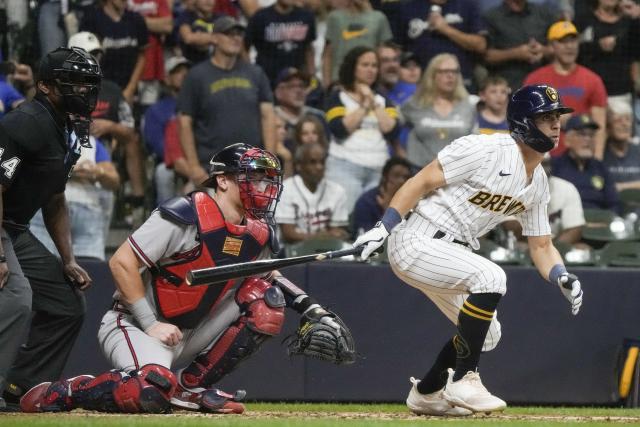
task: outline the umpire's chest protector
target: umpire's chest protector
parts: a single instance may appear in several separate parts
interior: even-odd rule
[[[187,272],[194,269],[206,268],[254,260],[261,252],[269,240],[270,230],[267,225],[259,221],[248,219],[246,226],[239,226],[226,222],[217,204],[206,192],[194,192],[188,196],[170,200],[159,208],[163,217],[168,220],[185,224],[197,224],[201,244],[188,253],[174,256],[176,262],[152,268],[154,294],[159,314],[171,323],[181,328],[193,329],[205,315],[214,307],[217,302],[234,284],[235,279],[224,283],[191,287],[186,284],[185,279]]]

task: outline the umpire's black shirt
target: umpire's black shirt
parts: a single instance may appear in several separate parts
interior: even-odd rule
[[[58,114],[45,96],[38,93],[33,100],[24,103],[0,119],[0,184],[7,189],[3,194],[3,227],[16,228],[26,228],[34,214],[47,203],[51,196],[64,191],[68,177],[80,154],[79,145],[76,141],[74,147],[70,150],[68,133],[69,125],[66,118]]]

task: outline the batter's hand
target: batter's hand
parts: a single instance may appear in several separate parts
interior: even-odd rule
[[[81,290],[85,290],[89,288],[92,284],[92,280],[86,271],[81,267],[74,261],[68,263],[64,265],[64,273],[73,283],[77,287]]]
[[[382,246],[389,233],[382,222],[378,222],[373,228],[357,238],[353,245],[355,247],[363,245],[366,245],[359,257],[363,260],[366,260],[374,251]]]
[[[146,334],[159,340],[168,346],[172,347],[177,345],[183,337],[182,333],[178,327],[172,324],[157,321],[145,331]]]
[[[580,282],[575,274],[565,273],[558,278],[558,284],[565,298],[570,302],[572,314],[577,315],[582,304],[583,297],[583,293]]]

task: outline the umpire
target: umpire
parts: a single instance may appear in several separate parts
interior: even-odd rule
[[[0,392],[4,387],[4,398],[8,404],[18,403],[21,394],[36,384],[59,379],[83,321],[85,309],[83,290],[91,285],[91,277],[77,264],[72,251],[69,221],[64,193],[66,182],[83,146],[88,146],[90,114],[95,107],[101,79],[100,67],[92,56],[82,49],[59,48],[46,55],[41,62],[37,78],[37,93],[32,101],[26,102],[0,119],[0,187],[2,194],[0,201],[1,228],[0,267]],[[61,256],[61,260],[49,252],[29,231],[29,222],[38,209],[42,209],[45,224]],[[31,324],[25,344],[21,346],[30,318]]]

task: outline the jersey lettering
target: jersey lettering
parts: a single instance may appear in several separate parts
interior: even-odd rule
[[[506,215],[514,215],[522,212],[526,209],[523,203],[509,196],[489,193],[490,192],[479,191],[469,198],[468,201],[481,208],[494,212],[501,212]]]
[[[13,157],[9,159],[0,163],[0,165],[5,171],[4,175],[8,178],[11,179],[20,161],[19,157]],[[4,148],[0,148],[0,160],[4,152]]]

